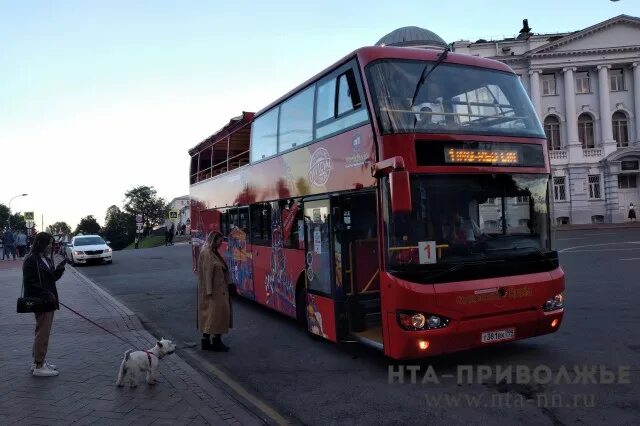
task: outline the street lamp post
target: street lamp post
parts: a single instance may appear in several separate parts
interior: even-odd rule
[[[11,222],[10,224],[11,218],[11,202],[16,198],[27,196],[29,194],[23,193],[25,194],[20,194],[15,196],[11,198],[8,204],[9,214],[8,223],[10,230],[11,228]]]

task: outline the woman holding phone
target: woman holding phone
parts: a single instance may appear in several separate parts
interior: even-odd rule
[[[32,351],[33,359],[32,371],[34,376],[43,377],[51,377],[59,374],[55,366],[46,362],[46,357],[51,329],[55,310],[59,309],[58,297],[56,282],[63,276],[66,259],[54,267],[52,252],[53,235],[41,231],[35,237],[30,252],[24,260],[23,269],[23,277],[25,297],[37,297],[52,302],[49,311],[35,313],[36,325],[34,342]]]

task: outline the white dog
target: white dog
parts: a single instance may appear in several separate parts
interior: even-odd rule
[[[137,387],[139,377],[142,372],[146,372],[146,381],[150,386],[156,383],[155,373],[159,364],[159,359],[174,352],[175,346],[172,341],[163,338],[152,348],[147,351],[139,351],[127,350],[124,354],[124,358],[120,367],[116,384],[118,387],[123,386],[125,381],[132,387]]]

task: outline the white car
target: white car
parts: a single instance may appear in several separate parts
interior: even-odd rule
[[[105,242],[103,238],[97,235],[81,235],[73,238],[66,248],[66,257],[72,265],[81,264],[85,264],[91,261],[96,261],[109,264],[112,263],[112,250],[107,244],[110,242]]]

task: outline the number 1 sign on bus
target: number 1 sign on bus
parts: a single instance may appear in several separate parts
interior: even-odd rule
[[[297,319],[308,332],[335,342],[356,340],[379,349],[394,359],[418,358],[556,332],[563,319],[564,274],[550,240],[549,185],[550,167],[544,131],[516,74],[508,66],[493,60],[451,53],[444,58],[435,50],[389,47],[360,48],[255,114],[245,113],[232,119],[224,128],[191,149],[190,190],[194,269],[201,244],[209,232],[221,231],[226,238],[223,249],[239,294]]]

